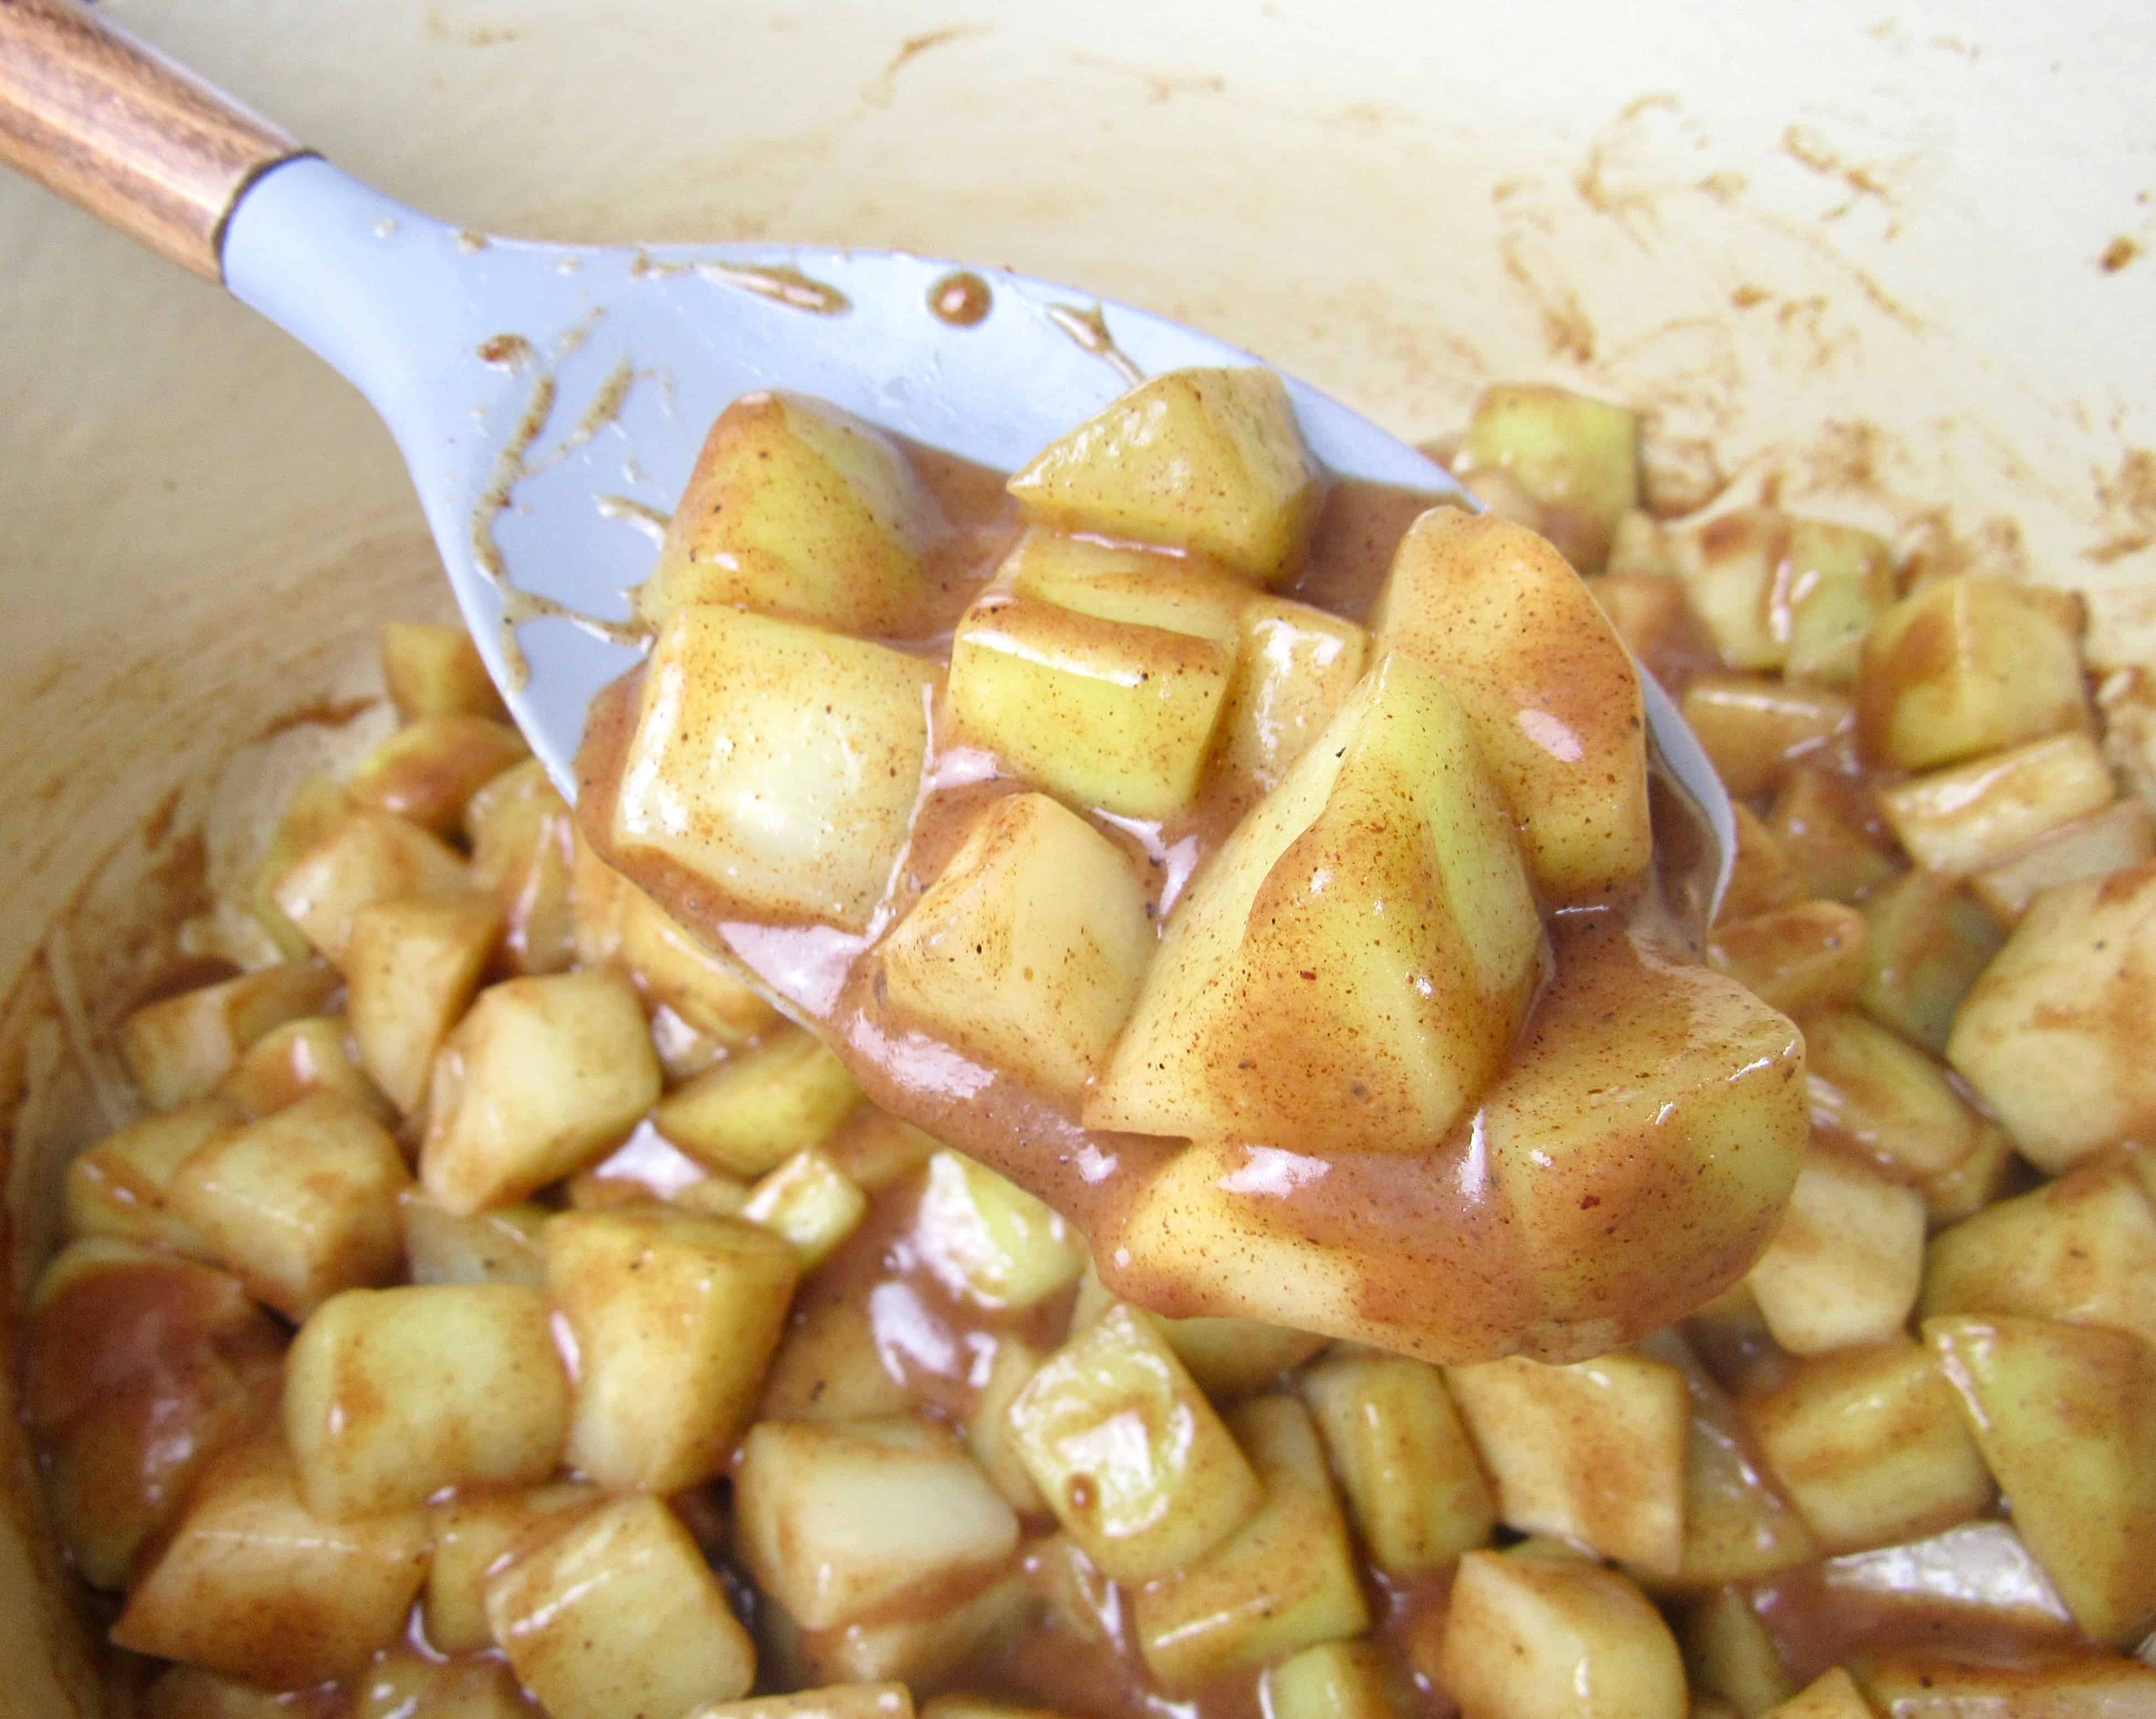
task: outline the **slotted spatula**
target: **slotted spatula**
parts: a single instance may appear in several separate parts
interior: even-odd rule
[[[706,429],[728,403],[752,389],[783,386],[823,397],[886,428],[998,468],[1013,468],[1145,375],[1181,367],[1260,362],[1231,345],[1143,311],[1007,271],[889,252],[763,245],[566,246],[502,239],[458,229],[385,198],[71,0],[0,0],[0,158],[233,295],[300,339],[359,388],[390,427],[404,455],[461,609],[517,721],[565,792],[592,697],[637,659],[626,592],[649,571],[652,530],[679,495]],[[1337,475],[1458,495],[1444,469],[1315,388],[1286,377],[1311,448]],[[1643,675],[1651,740],[1706,817],[1725,881],[1736,839],[1731,806],[1704,754],[1667,696]]]

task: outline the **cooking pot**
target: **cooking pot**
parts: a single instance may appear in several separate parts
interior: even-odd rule
[[[849,240],[998,262],[1147,305],[1260,351],[1412,437],[1442,434],[1492,379],[1563,380],[1645,406],[1671,482],[1727,502],[1763,495],[1890,531],[1934,564],[2015,573],[2086,590],[2097,667],[2156,659],[2156,33],[2132,0],[1967,7],[1938,0],[1702,8],[1678,0],[1544,0],[1455,13],[1400,0],[774,1],[722,7],[661,0],[124,0],[121,19],[392,195],[471,226],[542,238]],[[449,612],[423,525],[389,439],[347,387],[239,306],[23,182],[0,183],[0,400],[5,403],[0,650],[0,1078],[8,1331],[54,1230],[66,1152],[125,1118],[111,1029],[131,994],[178,953],[172,931],[246,863],[263,809],[300,773],[379,732],[370,659],[378,621]],[[0,1683],[28,1716],[102,1711],[95,1629],[38,1521],[8,1365],[0,1378]]]

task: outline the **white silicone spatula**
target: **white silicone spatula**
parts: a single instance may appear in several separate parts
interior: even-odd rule
[[[1257,363],[1242,350],[1146,312],[1012,273],[889,252],[754,245],[578,247],[527,243],[466,233],[393,203],[69,0],[0,0],[0,157],[238,297],[305,343],[364,393],[399,442],[465,618],[523,731],[565,790],[592,696],[636,660],[626,591],[649,572],[653,546],[644,531],[679,495],[705,430],[730,401],[754,388],[785,386],[824,398],[887,428],[997,467],[1013,468],[1145,375],[1186,366]],[[1321,460],[1340,475],[1457,494],[1444,469],[1317,390],[1287,379],[1306,438]],[[1726,873],[1735,839],[1729,801],[1676,710],[1650,680],[1646,708],[1654,742],[1706,814]]]

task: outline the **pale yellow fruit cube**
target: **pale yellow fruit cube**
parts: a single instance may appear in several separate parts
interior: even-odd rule
[[[711,952],[642,891],[614,874],[607,874],[617,889],[615,935],[605,957],[626,967],[646,996],[725,1048],[737,1050],[780,1024],[778,1012],[747,984],[729,962]]]
[[[1035,1306],[1076,1282],[1086,1265],[1083,1241],[1067,1220],[1033,1195],[966,1156],[944,1148],[930,1157],[914,1228],[916,1245],[930,1269],[954,1290],[984,1306],[1022,1310]]]
[[[398,1202],[411,1178],[396,1142],[369,1113],[338,1095],[321,1090],[264,1118],[213,1137],[174,1172],[168,1197],[171,1208],[247,1285],[251,1294],[296,1321],[340,1290],[382,1284],[393,1279],[402,1265],[402,1231]]]
[[[1040,1610],[1022,1573],[997,1574],[973,1592],[947,1596],[941,1605],[901,1612],[888,1619],[851,1623],[815,1632],[801,1630],[773,1606],[762,1622],[785,1681],[809,1684],[902,1681],[916,1688],[935,1687],[954,1679],[963,1667],[992,1659],[1000,1647],[1024,1634]]]
[[[1820,756],[1802,755],[1789,765],[1774,798],[1768,825],[1779,839],[1803,895],[1856,904],[1901,874],[1906,865],[1892,839],[1879,825],[1874,793],[1862,781],[1835,767],[1833,752],[1821,748]]]
[[[533,1708],[509,1667],[496,1658],[439,1661],[408,1645],[378,1660],[353,1682],[352,1719],[532,1719]]]
[[[1322,1643],[1361,1635],[1370,1622],[1344,1517],[1327,1475],[1324,1455],[1306,1410],[1293,1397],[1271,1396],[1251,1399],[1229,1411],[1229,1426],[1258,1477],[1263,1501],[1228,1538],[1131,1597],[1131,1623],[1147,1670],[1169,1690],[1194,1688],[1221,1671],[1263,1662]]]
[[[310,1513],[332,1521],[419,1506],[444,1487],[532,1486],[553,1474],[569,1427],[570,1387],[555,1346],[547,1296],[531,1285],[486,1284],[348,1291],[322,1303],[303,1323],[287,1357],[281,1420]]]
[[[1988,578],[1961,577],[1927,582],[1883,614],[1866,639],[1860,682],[1859,736],[1866,757],[1878,764],[1922,770],[1954,762],[2045,736],[2086,727],[2089,721],[2075,599],[2061,592]]]
[[[210,1250],[201,1235],[169,1208],[170,1188],[176,1171],[199,1147],[248,1119],[239,1106],[223,1096],[212,1096],[153,1114],[114,1132],[73,1159],[68,1167],[65,1186],[65,1229],[69,1239],[95,1236],[166,1247],[202,1258]]]
[[[1859,998],[1867,1013],[1936,1055],[1945,1054],[1956,1012],[1971,987],[2002,946],[2005,935],[1997,921],[1955,880],[1938,879],[1917,869],[1867,895],[1861,907],[1868,927],[1866,956],[1867,972]]]
[[[2138,1640],[2156,1622],[2156,1562],[2148,1555],[2156,1529],[2156,1354],[2139,1337],[2099,1327],[2002,1316],[1964,1316],[1928,1319],[1922,1328],[2012,1513],[2015,1528],[2051,1578],[2082,1630],[2096,1639],[2125,1646]]]
[[[831,1685],[784,1695],[772,1695],[724,1703],[713,1703],[694,1710],[685,1719],[914,1719],[915,1710],[911,1695],[904,1684],[883,1682]]]
[[[1921,867],[1945,876],[1965,876],[1980,871],[2028,844],[2110,804],[2116,791],[2109,767],[2092,736],[2078,731],[2050,736],[1881,788],[1877,796],[1881,812],[1895,836]]]
[[[1517,824],[1529,872],[1544,902],[1556,906],[1629,896],[1644,880],[1651,852],[1645,720],[1638,675],[1632,660],[1578,576],[1546,539],[1506,520],[1440,507],[1423,515],[1400,541],[1373,623],[1377,652],[1404,651],[1429,664],[1460,703],[1480,751]]]
[[[1992,1665],[1911,1650],[1881,1655],[1864,1665],[1861,1687],[1875,1713],[1890,1714],[1892,1719],[1961,1719],[1970,1714],[2010,1714],[2014,1719],[2092,1719],[2092,1716],[2137,1715],[2156,1706],[2156,1669],[2137,1659],[2081,1653],[2021,1665]]]
[[[407,721],[427,716],[454,711],[503,719],[507,712],[467,631],[459,624],[393,621],[382,624],[378,637],[381,665],[388,690],[400,717]]]
[[[1202,608],[1163,614],[1173,626],[1121,620],[998,589],[983,595],[961,620],[952,644],[947,708],[956,739],[995,753],[1013,772],[1075,803],[1127,816],[1154,818],[1173,813],[1195,797],[1233,673],[1237,634],[1233,615]]]
[[[1798,1688],[1763,1619],[1745,1589],[1725,1585],[1687,1608],[1681,1620],[1681,1644],[1693,1690],[1724,1699],[1738,1715],[1759,1716],[1794,1695]]]
[[[1975,1150],[1984,1121],[1953,1087],[1944,1068],[1924,1052],[1859,1013],[1834,1009],[1811,1015],[1805,1021],[1808,1089],[1815,1129],[1843,1142],[1897,1178],[1912,1180],[1949,1171]]]
[[[1177,904],[1132,1018],[1082,1111],[1087,1126],[1155,1134],[1277,1142],[1310,1154],[1427,1152],[1477,1097],[1505,1059],[1543,968],[1544,938],[1510,815],[1481,762],[1466,716],[1432,671],[1414,657],[1385,656],[1279,788],[1245,818]]]
[[[605,1494],[588,1482],[564,1482],[512,1491],[482,1491],[433,1503],[428,1510],[432,1551],[423,1598],[424,1626],[428,1645],[444,1655],[486,1651],[495,1645],[484,1603],[489,1573],[525,1544],[558,1531],[569,1513],[589,1509],[603,1501]]]
[[[1516,1357],[1450,1370],[1446,1378],[1464,1421],[1496,1484],[1498,1516],[1512,1527],[1581,1542],[1603,1555],[1658,1574],[1674,1575],[1681,1567],[1690,1400],[1683,1373],[1675,1366],[1637,1352],[1621,1352],[1558,1368]]]
[[[530,748],[519,731],[508,722],[461,711],[446,711],[414,716],[386,738],[355,767],[345,786],[354,803],[391,813],[445,836],[460,827],[468,801],[487,783],[529,756]]]
[[[418,1511],[384,1513],[338,1525],[312,1517],[302,1505],[282,1439],[273,1429],[217,1459],[198,1485],[178,1527],[132,1579],[126,1607],[110,1633],[112,1643],[131,1651],[184,1661],[273,1688],[290,1689],[352,1675],[399,1639],[427,1569],[429,1543],[425,1514]]]
[[[1770,1709],[1766,1719],[1875,1719],[1875,1711],[1846,1670],[1838,1666],[1829,1670],[1797,1694]]]
[[[1201,556],[1070,535],[1035,526],[1026,530],[997,570],[996,582],[1014,594],[1039,599],[1094,618],[1224,639],[1234,632],[1245,604],[1254,600],[1247,583],[1219,572]]]
[[[1794,1354],[1809,1355],[1885,1341],[1902,1330],[1916,1302],[1921,1277],[1927,1214],[1919,1193],[1835,1152],[1815,1150],[1807,1157],[1778,1229],[1747,1279],[1776,1342]]]
[[[206,1096],[227,1076],[241,1054],[269,1031],[290,1020],[318,1013],[337,988],[337,974],[319,962],[306,960],[285,962],[160,999],[132,1011],[121,1028],[121,1050],[130,1074],[149,1107],[160,1111]]]
[[[1963,1001],[1947,1047],[1948,1060],[1998,1116],[2024,1156],[2045,1171],[2056,1174],[2092,1151],[2121,1139],[2146,1137],[2156,1122],[2156,1060],[2147,1054],[2144,1029],[2149,962],[2156,958],[2156,862],[2103,879],[2063,885],[2039,897]]]
[[[857,1106],[821,1147],[850,1178],[873,1195],[914,1173],[940,1147],[934,1137],[871,1103]]]
[[[1622,1574],[1583,1562],[1471,1552],[1464,1556],[1453,1588],[1439,1660],[1439,1675],[1467,1719],[1686,1719],[1689,1706],[1680,1650],[1667,1626],[1635,1583]]]
[[[1459,473],[1480,488],[1494,471],[1510,479],[1537,508],[1539,526],[1582,575],[1602,572],[1617,521],[1640,500],[1640,435],[1637,418],[1631,409],[1549,384],[1507,383],[1487,387],[1478,398],[1456,464]]]
[[[343,962],[353,917],[360,909],[376,901],[399,895],[451,894],[470,887],[470,874],[464,860],[447,843],[412,823],[378,809],[357,808],[346,813],[283,867],[267,885],[270,899],[314,948],[335,965]]]
[[[1028,1578],[1044,1602],[1046,1617],[1053,1627],[1090,1645],[1101,1645],[1118,1640],[1121,1630],[1122,1589],[1095,1566],[1069,1535],[1060,1533],[1029,1542],[1025,1552]]]
[[[1691,1401],[1681,1509],[1683,1536],[1680,1567],[1672,1573],[1636,1568],[1631,1573],[1653,1588],[1692,1592],[1727,1583],[1750,1581],[1815,1562],[1819,1552],[1813,1537],[1757,1462],[1738,1409],[1678,1333],[1669,1330],[1647,1339],[1641,1348],[1683,1371]]]
[[[1323,496],[1323,475],[1303,441],[1287,392],[1276,373],[1254,367],[1182,369],[1147,380],[1050,445],[1012,477],[1008,487],[1029,519],[1065,529],[1197,552],[1240,573],[1269,584],[1288,577],[1296,566]]]
[[[817,920],[860,931],[883,897],[908,831],[927,746],[928,702],[938,675],[929,659],[785,620],[701,603],[678,609],[665,622],[647,660],[636,725],[624,756],[609,839],[618,858],[678,863],[741,917]]]
[[[761,1422],[745,1438],[734,1484],[737,1544],[750,1573],[800,1626],[819,1630],[873,1618],[910,1596],[961,1590],[968,1575],[983,1575],[1004,1564],[1018,1545],[1018,1518],[982,1470],[949,1434],[921,1421],[902,1419],[847,1423]]]
[[[1214,765],[1224,779],[1253,796],[1271,791],[1322,732],[1359,680],[1370,657],[1371,642],[1364,629],[1321,609],[1281,598],[1252,597],[1241,607],[1235,670],[1219,725]]]
[[[891,1007],[902,1019],[1034,1088],[1075,1101],[1099,1068],[1130,1013],[1156,944],[1156,932],[1133,858],[1091,824],[1044,794],[1024,793],[998,798],[979,814],[944,870],[879,946],[877,971]]]
[[[1077,1335],[1034,1374],[1009,1410],[1013,1441],[1019,1458],[1064,1528],[1100,1568],[1118,1581],[1139,1583],[1175,1572],[1222,1542],[1261,1506],[1261,1486],[1250,1461],[1155,1327],[1136,1310],[1117,1306]]]
[[[1383,1659],[1373,1642],[1327,1642],[1303,1650],[1263,1674],[1263,1710],[1273,1719],[1395,1719],[1400,1710],[1388,1691]]]
[[[755,1646],[730,1608],[721,1583],[688,1532],[664,1502],[652,1497],[627,1497],[592,1510],[489,1577],[485,1602],[491,1630],[519,1679],[554,1719],[619,1719],[624,1714],[679,1715],[702,1701],[734,1700],[747,1693],[756,1676]]]
[[[1759,1453],[1825,1551],[1841,1552],[1882,1546],[1944,1529],[1979,1515],[1994,1496],[1990,1477],[1961,1422],[1953,1395],[1929,1351],[1898,1334],[1891,1342],[1812,1358],[1798,1366],[1780,1387],[1743,1401],[1741,1410]]]
[[[1723,512],[1695,527],[1674,529],[1664,539],[1668,567],[1679,577],[1694,612],[1706,629],[1720,658],[1732,668],[1747,670],[1779,670],[1789,659],[1791,629],[1786,578],[1790,520],[1773,507],[1750,507]]]
[[[808,1031],[786,1023],[764,1034],[752,1047],[729,1056],[660,1101],[653,1120],[667,1139],[713,1171],[744,1178],[762,1177],[795,1153],[819,1147],[861,1100],[860,1088],[837,1057]]]
[[[292,1020],[264,1035],[242,1055],[217,1089],[215,1096],[236,1102],[251,1116],[264,1116],[318,1089],[329,1089],[362,1106],[386,1124],[394,1125],[398,1111],[359,1065],[347,1019],[341,1016],[308,1016]]]
[[[867,1306],[859,1298],[813,1299],[804,1296],[770,1364],[754,1419],[840,1420],[880,1419],[902,1414],[913,1407],[914,1398],[906,1382],[887,1364]]]
[[[1682,698],[1682,712],[1722,781],[1733,796],[1753,797],[1770,792],[1782,783],[1799,761],[1826,750],[1852,727],[1855,711],[1848,695],[1834,689],[1794,683],[1771,676],[1702,674],[1689,681]]]
[[[1864,641],[1875,621],[1897,600],[1897,574],[1890,544],[1871,531],[1825,521],[1799,518],[1789,521],[1783,567],[1777,571],[1789,618],[1785,671],[1793,677],[1845,686],[1855,683],[1861,670]]]
[[[813,1270],[850,1235],[869,1210],[868,1196],[822,1153],[812,1149],[795,1153],[760,1179],[747,1193],[739,1215],[783,1237],[795,1247],[803,1271]]]
[[[471,868],[475,882],[492,893],[501,912],[504,928],[499,958],[512,974],[546,973],[566,970],[574,957],[572,885],[575,841],[572,814],[537,759],[529,759],[492,779],[467,802],[463,820],[472,843]]]
[[[420,1178],[434,1200],[457,1216],[513,1202],[593,1161],[626,1135],[660,1096],[660,1074],[639,1003],[627,981],[604,971],[512,978],[485,989],[449,1037],[434,1060],[420,1162]]]
[[[1203,1316],[1186,1318],[1156,1318],[1159,1328],[1200,1389],[1214,1402],[1221,1403],[1276,1386],[1284,1373],[1326,1347],[1326,1339],[1320,1335],[1245,1318]]]
[[[1948,1170],[1919,1178],[1914,1184],[1924,1200],[1928,1219],[1934,1227],[1958,1222],[1999,1198],[2014,1180],[2021,1163],[2005,1131],[1987,1120],[1979,1129],[1978,1143],[1973,1152]]]
[[[895,636],[932,632],[935,589],[927,582],[923,557],[948,526],[900,446],[873,425],[820,399],[789,391],[758,391],[737,398],[712,425],[664,538],[654,573],[637,594],[638,610],[648,621],[662,622],[685,604],[730,604],[827,624],[845,632]]]
[[[1477,1452],[1438,1370],[1424,1362],[1372,1352],[1335,1355],[1306,1369],[1298,1380],[1361,1540],[1373,1563],[1389,1576],[1409,1577],[1444,1569],[1461,1552],[1486,1542],[1497,1518],[1496,1505]]]
[[[348,1015],[362,1064],[377,1085],[404,1112],[414,1111],[426,1099],[434,1054],[475,996],[504,931],[501,911],[491,895],[469,891],[449,895],[394,897],[372,903],[354,914],[344,963],[349,989]]]
[[[1048,1506],[1018,1451],[1009,1414],[1010,1406],[1044,1362],[1043,1353],[1019,1337],[1001,1333],[994,1338],[993,1357],[963,1428],[966,1447],[998,1491],[1021,1516],[1040,1517],[1049,1514]]]
[[[654,1209],[562,1214],[547,1224],[545,1237],[547,1292],[570,1326],[578,1355],[578,1375],[566,1460],[608,1486],[674,1492],[716,1475],[757,1396],[786,1319],[800,1264],[789,1242],[750,1223],[721,1218],[696,1218]]]
[[[142,1719],[291,1719],[294,1705],[288,1693],[183,1664],[170,1664],[158,1674],[142,1695],[137,1709]]]
[[[2131,798],[2115,800],[2101,809],[2052,829],[2018,850],[1985,866],[1969,880],[1971,891],[2003,926],[2016,925],[2037,895],[2060,885],[2104,877],[2143,865],[2156,856],[2156,811],[2146,799]]]
[[[2036,1190],[1995,1203],[1934,1236],[1927,1249],[1922,1314],[1999,1313],[2106,1326],[2133,1333],[2156,1346],[2156,1209],[2133,1162],[2121,1154],[2089,1160]]]
[[[963,1694],[944,1693],[932,1698],[922,1710],[924,1719],[1066,1719],[1060,1709],[1026,1705]]]
[[[275,901],[275,886],[295,862],[331,832],[352,808],[341,782],[325,773],[304,777],[295,787],[253,874],[247,897],[247,907],[286,961],[306,958],[315,952],[311,942]]]
[[[1818,1574],[1831,1604],[1859,1606],[1887,1630],[1973,1627],[2038,1634],[2069,1632],[2075,1628],[2073,1616],[2013,1526],[2001,1520],[1972,1521],[1919,1541],[1835,1557],[1824,1562]]]
[[[1740,980],[1774,1008],[1793,1015],[1854,1004],[1866,976],[1868,929],[1861,913],[1837,901],[1807,901],[1738,919],[1723,918],[1716,924],[1707,955],[1712,966]],[[1816,1055],[1808,1036],[1808,1057]]]
[[[408,1267],[413,1283],[422,1285],[503,1283],[535,1285],[544,1282],[542,1229],[550,1214],[544,1208],[529,1203],[495,1208],[465,1217],[449,1212],[422,1188],[407,1188],[399,1202]]]

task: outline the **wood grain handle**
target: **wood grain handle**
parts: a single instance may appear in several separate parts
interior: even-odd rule
[[[72,0],[0,0],[0,159],[213,283],[222,283],[221,244],[227,218],[245,190],[267,169],[305,151],[282,131]]]

